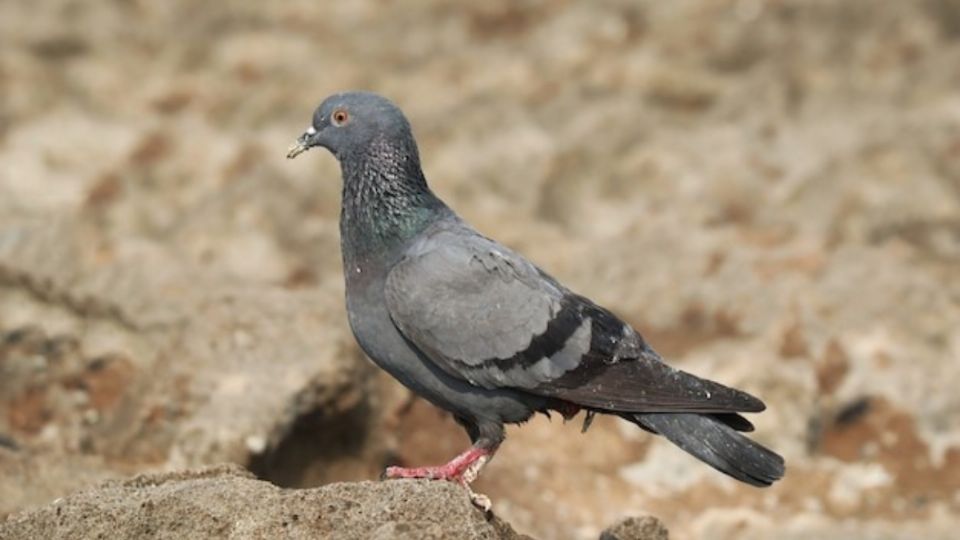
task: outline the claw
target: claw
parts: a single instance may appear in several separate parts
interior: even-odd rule
[[[484,513],[489,513],[492,508],[492,501],[488,496],[481,494],[473,492],[468,486],[467,488],[472,503],[480,509],[484,511]]]
[[[590,427],[596,413],[592,410],[587,410],[584,419],[581,431],[581,433],[586,433]]]

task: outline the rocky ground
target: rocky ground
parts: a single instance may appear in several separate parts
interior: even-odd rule
[[[277,538],[410,539],[519,540],[523,538],[495,517],[488,518],[472,504],[467,492],[448,482],[366,482],[329,484],[317,489],[284,490],[259,480],[240,468],[217,469],[138,477],[79,492],[37,511],[25,513],[0,524],[0,533],[5,538],[172,538]]]
[[[787,457],[788,477],[767,491],[737,485],[664,443],[611,419],[599,418],[589,433],[542,417],[509,431],[507,442],[476,485],[514,530],[540,538],[593,538],[626,515],[660,516],[675,538],[950,538],[960,521],[960,252],[960,2],[952,0],[714,0],[567,2],[312,2],[88,2],[52,0],[0,4],[0,516],[10,516],[1,527],[47,527],[60,497],[105,509],[121,493],[149,500],[158,494],[130,476],[230,462],[245,466],[261,479],[286,488],[375,479],[385,464],[443,461],[463,448],[467,439],[450,419],[407,393],[368,365],[345,329],[338,245],[339,174],[333,158],[317,152],[288,163],[283,154],[322,97],[339,89],[368,88],[390,96],[407,111],[420,142],[425,169],[434,189],[478,228],[527,254],[554,275],[622,315],[677,366],[752,391],[768,403],[755,436]],[[242,501],[247,488],[292,501],[299,495],[233,473],[202,488]],[[359,483],[366,490],[402,490]]]

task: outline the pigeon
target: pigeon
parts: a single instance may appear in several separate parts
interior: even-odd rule
[[[784,458],[743,435],[754,427],[742,414],[764,411],[764,402],[747,393],[670,367],[636,330],[609,310],[572,291],[517,252],[479,233],[432,192],[422,171],[418,148],[405,115],[389,100],[374,93],[354,91],[331,95],[313,113],[312,124],[287,152],[291,159],[312,148],[324,147],[338,159],[342,174],[341,243],[348,321],[359,346],[372,361],[418,395],[451,414],[467,433],[473,445],[445,465],[413,468],[388,467],[385,478],[445,479],[469,486],[505,439],[505,424],[521,424],[535,413],[557,413],[568,419],[584,410],[584,432],[596,414],[614,415],[665,439],[721,472],[752,486],[767,487],[785,475]]]

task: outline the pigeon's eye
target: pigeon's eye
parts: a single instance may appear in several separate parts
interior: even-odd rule
[[[349,120],[349,115],[347,111],[343,109],[339,109],[334,111],[331,115],[331,120],[333,124],[338,127],[345,125]]]

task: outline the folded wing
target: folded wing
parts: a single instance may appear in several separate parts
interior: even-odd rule
[[[603,410],[629,412],[752,412],[764,409],[762,403],[750,395],[667,366],[631,327],[592,301],[572,293],[515,252],[459,224],[439,227],[416,241],[389,274],[385,286],[386,300],[392,319],[403,335],[432,361],[453,376],[485,388],[513,388]]]

